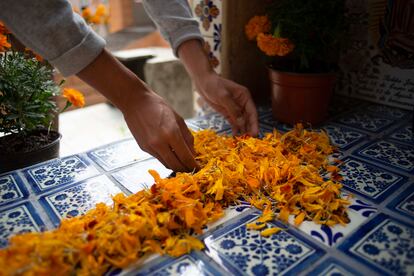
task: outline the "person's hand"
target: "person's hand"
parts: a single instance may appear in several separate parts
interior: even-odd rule
[[[210,64],[208,57],[199,40],[192,39],[182,43],[178,49],[178,55],[189,73],[195,84],[199,93],[213,108],[224,116],[232,124],[232,130],[234,135],[247,133],[253,136],[257,136],[259,131],[257,111],[248,89],[229,80],[223,78],[216,74]]]
[[[159,160],[167,167],[175,171],[190,171],[199,168],[195,160],[194,143],[193,137],[186,125],[184,121],[172,108],[167,105],[163,99],[152,91],[148,91],[144,93],[137,93],[128,100],[129,103],[124,107],[122,111],[128,126],[140,147],[147,152],[154,156]]]
[[[253,136],[257,136],[259,132],[257,111],[248,89],[247,88],[229,80],[222,78],[217,73],[212,72],[207,75],[200,76],[196,81],[197,88],[200,94],[213,108],[224,116],[232,125],[232,131],[234,135],[241,133],[247,133]]]

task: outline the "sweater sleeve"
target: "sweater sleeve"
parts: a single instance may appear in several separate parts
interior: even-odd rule
[[[76,74],[93,61],[101,52],[105,46],[105,41],[92,30],[78,14],[74,13],[69,2],[65,0],[0,0],[0,19],[22,43],[47,60],[61,72],[65,76]]]
[[[203,43],[203,38],[200,32],[198,23],[194,18],[187,0],[144,0],[143,3],[145,9],[160,30],[163,36],[170,44],[173,49],[175,55],[178,56],[178,47],[184,42],[191,39],[197,39]]]

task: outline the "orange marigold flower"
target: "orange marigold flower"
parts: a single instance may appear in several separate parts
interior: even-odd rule
[[[266,16],[253,16],[245,26],[245,33],[248,39],[252,41],[256,39],[257,36],[261,33],[267,33],[270,31],[271,27],[271,23],[268,17]]]
[[[104,4],[100,4],[96,7],[95,16],[100,17],[102,17],[106,15],[107,14],[105,5]]]
[[[65,88],[63,92],[63,97],[64,97],[71,103],[75,106],[78,107],[83,107],[85,103],[84,96],[81,92],[75,89],[69,88]]]
[[[4,34],[10,34],[10,32],[6,27],[2,21],[0,21],[0,34],[6,35]]]
[[[87,21],[89,21],[92,16],[92,15],[91,11],[89,7],[85,7],[87,8],[83,8],[82,11],[82,17]]]
[[[264,34],[262,33],[257,36],[257,44],[260,50],[261,50],[269,56],[285,56],[291,52],[292,52],[295,46],[294,45],[289,39],[285,38],[275,37],[269,34]]]
[[[0,34],[0,52],[3,52],[7,50],[7,49],[11,47],[11,45],[8,41],[8,39],[6,35]]]

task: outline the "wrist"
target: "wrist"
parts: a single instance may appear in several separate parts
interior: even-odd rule
[[[185,67],[190,76],[196,83],[201,81],[203,78],[208,77],[216,73],[215,72],[209,62],[208,56],[203,47],[200,41],[195,39],[194,39],[183,42],[178,49],[178,55]]]

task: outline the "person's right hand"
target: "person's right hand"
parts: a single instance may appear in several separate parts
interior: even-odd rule
[[[143,93],[137,93],[128,100],[128,104],[124,107],[122,111],[128,126],[140,147],[144,150],[158,159],[167,167],[175,171],[191,171],[198,168],[195,158],[194,145],[194,140],[183,119],[169,106],[165,102],[160,96],[151,91],[146,91]]]

